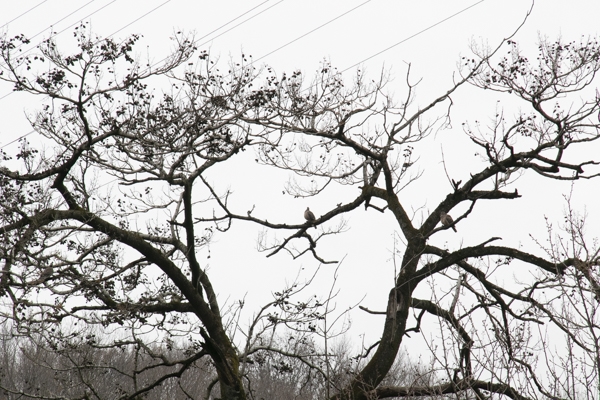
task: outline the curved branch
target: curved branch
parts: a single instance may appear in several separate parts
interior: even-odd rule
[[[516,400],[532,400],[520,394],[517,390],[506,384],[489,382],[479,380],[465,379],[458,382],[451,382],[439,385],[425,386],[408,386],[404,387],[390,386],[382,386],[370,392],[371,398],[382,399],[386,398],[403,397],[433,396],[447,394],[457,394],[472,389],[482,390],[506,396],[511,399]]]

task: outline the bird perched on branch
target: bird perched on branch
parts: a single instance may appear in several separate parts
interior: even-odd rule
[[[39,276],[39,278],[33,281],[29,282],[30,285],[36,285],[41,284],[47,281],[51,278],[54,273],[54,269],[52,266],[48,266],[42,270]]]
[[[312,211],[311,212],[308,206],[304,213],[304,218],[314,226],[314,222],[316,221],[316,218]]]
[[[455,226],[453,224],[454,222],[451,216],[446,213],[447,212],[442,211],[440,214],[440,222],[441,222],[443,226],[451,226],[451,228],[455,231],[453,232],[457,232],[457,230]]]

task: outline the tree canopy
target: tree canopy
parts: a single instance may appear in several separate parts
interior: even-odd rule
[[[59,393],[21,384],[16,377],[0,381],[4,393],[47,398],[140,398],[171,384],[180,396],[231,399],[256,398],[261,375],[275,373],[293,395],[304,398],[373,399],[455,395],[459,398],[593,398],[599,387],[598,271],[599,245],[585,234],[585,219],[569,206],[565,236],[554,236],[535,251],[505,245],[496,235],[448,249],[443,235],[461,233],[461,223],[471,217],[486,225],[480,204],[506,201],[518,208],[520,177],[528,174],[540,184],[598,178],[597,148],[599,99],[581,95],[593,87],[600,64],[600,46],[594,38],[575,42],[540,40],[537,57],[526,55],[511,37],[494,49],[474,48],[473,55],[462,59],[453,85],[425,104],[417,103],[410,68],[402,88],[384,74],[373,80],[360,70],[348,79],[325,61],[312,78],[300,71],[278,73],[269,67],[257,68],[245,54],[225,70],[206,52],[196,49],[193,38],[177,35],[172,53],[159,63],[142,62],[136,52],[136,35],[122,41],[93,37],[83,25],[76,30],[77,51],[66,55],[52,38],[39,45],[36,53],[20,54],[25,37],[4,38],[0,43],[3,64],[0,79],[13,85],[14,90],[40,98],[40,108],[28,118],[40,141],[21,140],[18,152],[2,151],[0,169],[0,311],[7,336],[39,355],[39,364],[69,382],[69,390]],[[293,264],[295,259],[310,257],[325,265],[337,263],[317,245],[327,241],[342,249],[347,215],[365,211],[393,221],[397,232],[397,269],[385,302],[377,311],[360,304],[360,311],[380,316],[380,338],[357,353],[335,350],[327,329],[334,293],[313,295],[312,280],[296,280],[283,289],[272,288],[273,299],[256,310],[248,325],[236,320],[241,305],[222,307],[225,288],[215,285],[202,253],[216,236],[224,242],[234,222],[259,227],[258,250]],[[428,151],[424,143],[437,138],[450,126],[455,94],[467,87],[510,96],[527,107],[510,116],[498,112],[487,127],[464,123],[463,131],[473,147],[451,149],[455,152],[479,152],[485,164],[473,163],[468,175],[448,178],[446,186],[432,181],[442,200],[415,212],[403,196],[406,187],[426,178],[419,169],[419,155]],[[299,198],[320,198],[333,188],[344,194],[335,206],[304,221],[301,207],[293,218],[273,218],[263,210],[277,208],[277,199],[255,196],[262,213],[236,207],[234,189],[226,189],[229,175],[248,175],[247,180],[269,179],[251,175],[249,162],[293,177],[283,191]],[[444,346],[429,345],[430,367],[400,368],[397,361],[404,346],[425,329],[435,331]],[[105,392],[111,381],[100,376],[123,380],[116,391]],[[225,266],[233,280],[240,265]],[[401,93],[400,102],[388,93]],[[228,243],[234,253],[239,243]],[[286,396],[270,391],[271,398]]]

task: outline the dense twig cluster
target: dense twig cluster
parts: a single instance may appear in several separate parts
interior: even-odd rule
[[[520,199],[515,178],[532,170],[542,179],[574,180],[598,177],[598,161],[579,157],[578,147],[594,145],[600,136],[597,118],[599,99],[578,102],[566,96],[589,87],[600,67],[600,50],[596,42],[540,44],[539,65],[532,66],[511,38],[493,51],[479,51],[464,63],[461,79],[424,106],[415,104],[409,68],[404,99],[398,104],[386,93],[387,77],[371,81],[359,70],[350,84],[327,62],[309,82],[300,71],[279,76],[271,69],[257,70],[246,57],[223,73],[205,52],[198,53],[191,39],[177,36],[174,53],[159,66],[142,65],[133,52],[137,37],[120,42],[89,37],[84,26],[75,31],[79,50],[64,56],[52,39],[40,45],[38,55],[18,55],[18,45],[28,40],[20,36],[0,41],[0,54],[4,62],[0,77],[17,89],[47,100],[30,122],[45,144],[37,147],[23,140],[16,155],[3,154],[0,169],[0,277],[1,315],[16,335],[40,342],[85,383],[89,369],[127,377],[117,396],[131,399],[154,392],[166,382],[177,382],[183,394],[186,378],[211,372],[211,383],[202,377],[207,399],[217,392],[224,399],[244,399],[254,395],[260,373],[301,374],[288,383],[296,389],[314,384],[313,394],[338,399],[365,399],[453,394],[481,399],[496,396],[515,399],[575,397],[598,383],[600,345],[598,341],[599,249],[587,241],[581,220],[573,212],[567,219],[568,240],[551,240],[543,256],[497,244],[497,236],[451,251],[435,243],[440,232],[455,227],[478,210],[482,202]],[[323,256],[318,243],[345,230],[344,216],[363,206],[393,219],[404,246],[385,310],[380,340],[368,345],[342,379],[330,348],[333,291],[323,298],[305,295],[311,284],[298,280],[273,295],[273,300],[257,311],[248,326],[238,323],[243,302],[224,310],[208,269],[199,256],[216,232],[227,233],[235,221],[244,221],[280,235],[270,242],[265,234],[258,247],[269,256],[286,252],[295,258],[308,254],[323,263],[336,262]],[[512,120],[500,113],[487,131],[465,125],[464,131],[485,156],[486,165],[461,181],[450,179],[452,190],[419,220],[410,216],[401,191],[423,175],[416,168],[420,145],[449,122],[453,94],[465,85],[512,94],[532,107]],[[295,175],[284,192],[300,197],[319,197],[331,186],[357,187],[357,191],[321,215],[293,224],[232,206],[232,192],[212,183],[209,173],[246,151],[255,151],[257,164]],[[428,315],[436,319],[445,348],[432,350],[432,370],[416,379],[390,380],[401,346],[411,332],[420,332]],[[578,360],[580,372],[558,362],[539,369],[542,362],[555,359],[543,333],[533,332],[544,324],[567,338],[569,348],[562,360]],[[121,351],[142,364],[121,369],[102,362],[102,352],[87,360],[82,349]],[[66,324],[94,326],[106,336],[101,341],[92,335],[69,350],[76,328],[64,330]],[[499,285],[498,274],[517,266],[530,274],[507,285]],[[415,298],[415,290],[436,280],[430,299]],[[164,78],[170,87],[160,95],[148,85]],[[0,381],[5,391],[33,395],[26,389]],[[286,344],[275,332],[284,327],[294,335]],[[447,213],[464,203],[468,210],[450,220]],[[504,45],[510,48],[509,56],[496,60]],[[312,342],[317,336],[325,341],[324,350]],[[115,393],[85,396],[114,398]],[[82,398],[78,391],[60,395]],[[165,345],[147,344],[156,339]],[[233,340],[237,331],[244,339]]]

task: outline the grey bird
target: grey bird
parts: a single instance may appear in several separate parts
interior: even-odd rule
[[[52,276],[54,272],[54,268],[51,266],[47,266],[49,267],[44,268],[40,274],[40,278],[39,279],[44,281],[48,279]]]
[[[304,213],[304,218],[309,222],[314,225],[314,223],[316,220],[316,218],[312,211],[311,212],[308,206]]]
[[[453,232],[457,232],[457,230],[455,226],[453,224],[454,222],[451,216],[446,213],[447,212],[442,211],[440,214],[440,222],[441,222],[443,226],[451,226],[451,228],[455,231]]]
[[[42,270],[39,276],[39,278],[29,283],[31,285],[36,285],[41,284],[49,280],[52,276],[54,272],[54,268],[52,266],[48,266]]]

